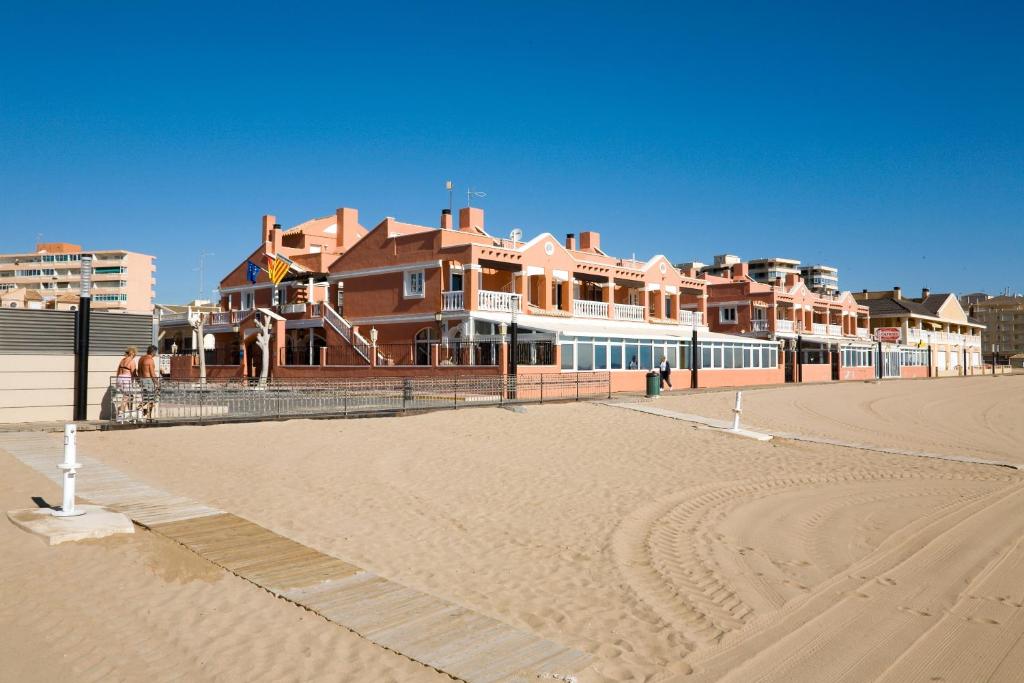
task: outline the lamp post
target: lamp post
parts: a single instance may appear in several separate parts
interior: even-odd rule
[[[78,309],[76,313],[75,366],[73,419],[79,421],[87,419],[89,352],[89,340],[92,269],[93,256],[89,254],[82,254],[80,262],[80,297]]]

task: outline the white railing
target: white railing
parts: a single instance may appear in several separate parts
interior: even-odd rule
[[[703,313],[698,311],[680,310],[680,315],[679,320],[680,324],[692,326],[701,326],[705,324],[704,321]]]
[[[234,312],[228,311],[224,311],[220,312],[215,312],[211,314],[209,324],[214,325],[227,325],[231,323],[231,319]]]
[[[324,305],[320,303],[315,303],[311,305],[310,314],[311,318],[322,318],[324,314],[323,311]]]
[[[520,296],[516,294],[504,292],[499,292],[487,290],[479,290],[478,295],[477,307],[479,310],[503,312],[510,312],[521,309]]]
[[[862,338],[869,338],[869,332],[868,328],[860,327],[856,327],[856,336]]]
[[[159,318],[160,322],[169,324],[176,323],[188,322],[189,318],[189,313],[184,312],[178,313],[169,313],[161,312]]]
[[[791,333],[794,331],[794,321],[786,319],[776,319],[775,324],[776,332],[780,332]]]
[[[442,311],[457,311],[464,310],[464,291],[450,291],[442,293]]]
[[[829,324],[827,327],[828,329],[828,334],[832,336],[842,336],[843,332],[842,331],[842,326],[840,325]]]
[[[352,325],[339,314],[327,303],[322,304],[316,304],[320,307],[320,311],[324,321],[332,327],[359,353],[369,362],[371,351],[371,343],[353,329]]]
[[[289,304],[284,304],[279,306],[279,312],[283,314],[304,313],[306,308],[306,303],[291,303]]]
[[[614,314],[614,318],[618,320],[643,322],[644,318],[644,306],[625,304],[614,304],[613,308]]]
[[[812,334],[819,335],[827,335],[827,328],[826,324],[818,323],[812,323]]]
[[[768,320],[763,320],[756,319],[752,321],[752,330],[755,332],[767,332],[769,327]]]
[[[241,310],[236,310],[231,312],[231,316],[230,318],[231,324],[237,324],[241,322],[252,314],[252,309],[245,309]]]
[[[573,315],[578,317],[601,318],[608,318],[608,304],[605,302],[581,300],[573,300]]]

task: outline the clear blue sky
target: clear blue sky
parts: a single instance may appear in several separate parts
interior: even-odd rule
[[[36,237],[154,253],[158,258],[158,302],[179,302],[197,295],[199,250],[211,251],[207,289],[257,243],[261,214],[274,213],[285,226],[353,205],[369,227],[387,215],[433,226],[447,201],[444,180],[486,191],[487,227],[498,234],[518,226],[528,235],[599,230],[606,250],[619,255],[664,253],[677,263],[731,251],[746,258],[780,255],[839,266],[842,286],[966,291],[1024,287],[1024,7],[1019,3],[665,3],[403,3],[207,3],[4,3],[0,13],[0,251],[30,249]]]

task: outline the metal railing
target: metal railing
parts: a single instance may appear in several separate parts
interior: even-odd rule
[[[277,307],[279,313],[284,314],[304,313],[307,305],[304,303],[289,303],[285,304],[282,304]]]
[[[442,311],[457,311],[464,310],[464,291],[448,291],[442,293]]]
[[[307,346],[301,347],[287,347],[280,350],[280,364],[287,366],[316,366],[320,365],[320,350],[318,346],[311,349]]]
[[[433,343],[426,341],[422,342],[413,342],[380,344],[376,345],[377,365],[386,367],[399,366],[431,366],[431,347]]]
[[[752,327],[752,331],[757,332],[765,332],[769,331],[769,324],[767,320],[761,319],[755,319],[751,321]]]
[[[343,380],[260,380],[252,379],[224,380],[162,380],[149,382],[125,378],[111,377],[109,399],[111,420],[118,422],[192,422],[269,419],[292,417],[392,414],[401,411],[475,406],[607,398],[611,389],[610,374],[605,372],[414,378],[378,378]]]
[[[554,342],[549,340],[543,341],[518,341],[514,350],[516,365],[542,366],[555,364]]]
[[[438,347],[438,366],[498,366],[499,358],[501,343],[493,341],[444,341]]]
[[[608,305],[606,302],[582,300],[573,300],[573,315],[578,317],[601,318],[608,318]]]
[[[369,367],[369,359],[352,347],[348,345],[342,345],[340,346],[326,346],[326,352],[325,365],[330,366],[352,366]]]

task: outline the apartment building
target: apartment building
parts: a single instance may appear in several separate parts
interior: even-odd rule
[[[800,276],[800,261],[792,259],[777,257],[769,257],[767,258],[751,259],[748,263],[748,274],[750,278],[757,282],[768,284],[773,284],[780,279],[784,282],[788,276]]]
[[[815,265],[799,266],[800,275],[804,283],[811,291],[828,296],[834,296],[838,295],[840,291],[838,281],[838,269],[834,267],[821,264],[813,264]]]
[[[972,317],[985,326],[981,333],[981,352],[988,356],[997,348],[1000,356],[1009,356],[1024,353],[1024,296],[1018,294],[996,296],[976,301],[970,308]]]
[[[40,301],[39,308],[57,308],[76,305],[69,300],[79,295],[81,283],[81,256],[85,253],[93,255],[92,296],[91,307],[95,309],[122,312],[145,313],[153,312],[155,257],[123,250],[94,250],[83,252],[82,246],[66,243],[39,243],[33,253],[0,254],[0,293],[10,293],[20,289],[25,289],[28,301]]]
[[[905,297],[899,286],[890,290],[872,291],[864,290],[853,295],[857,301],[867,306],[870,312],[872,332],[879,328],[895,328],[899,330],[900,343],[909,350],[920,349],[926,358],[927,376],[947,376],[980,373],[982,368],[981,347],[981,335],[985,325],[969,317],[953,293],[933,293],[925,287],[919,298]]]

